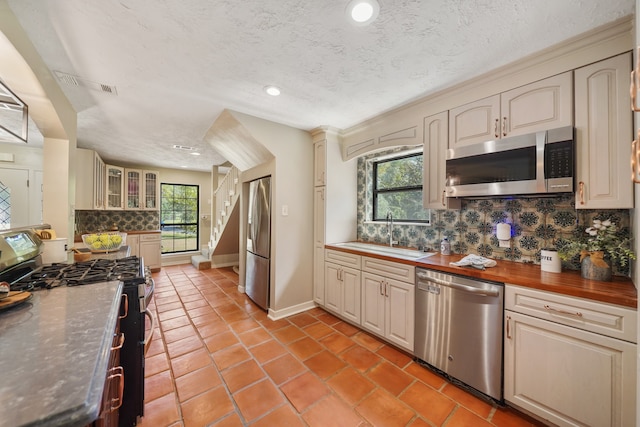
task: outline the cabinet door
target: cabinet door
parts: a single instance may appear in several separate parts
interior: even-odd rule
[[[144,234],[140,235],[139,252],[144,261],[145,266],[149,266],[152,270],[156,271],[161,268],[161,235],[157,233],[152,234]]]
[[[314,297],[314,301],[321,306],[325,306],[325,279],[324,256],[324,246],[322,245],[320,246],[314,245],[314,265],[313,270],[314,274],[313,283],[314,290],[313,291]]]
[[[341,280],[342,278],[342,306],[341,315],[356,324],[360,324],[361,315],[360,311],[361,303],[361,271],[347,267],[342,267]]]
[[[106,180],[107,200],[106,209],[123,209],[124,199],[124,168],[110,165],[106,165]]]
[[[335,264],[325,262],[325,308],[333,311],[339,314],[342,309],[341,298],[342,290],[342,283],[340,279],[340,276],[342,272],[342,267]]]
[[[324,269],[325,217],[325,202],[324,197],[325,191],[325,187],[316,187],[314,195],[314,260],[313,273],[314,295],[314,301],[320,305],[324,305],[325,290]]]
[[[93,181],[94,187],[94,209],[104,209],[106,205],[105,198],[106,185],[105,184],[106,170],[106,166],[104,162],[97,153],[94,152],[94,170],[93,168],[94,177]]]
[[[143,173],[143,197],[144,203],[142,207],[143,209],[152,210],[159,210],[160,192],[160,186],[159,173],[155,171],[149,171],[145,170]]]
[[[362,319],[361,326],[366,329],[381,336],[385,336],[385,311],[384,278],[380,276],[365,272],[362,272]]]
[[[140,256],[139,241],[140,243],[140,235],[134,235],[128,234],[126,240],[126,244],[129,246],[130,250],[130,256]]]
[[[560,127],[573,125],[573,96],[572,73],[568,72],[501,93],[500,120],[500,138],[526,134]]]
[[[412,352],[414,349],[414,325],[415,321],[414,317],[415,303],[415,286],[399,281],[387,278],[385,291],[386,317],[386,324],[385,337],[391,342]]]
[[[125,209],[140,209],[141,207],[143,188],[141,180],[142,180],[142,171],[134,169],[125,169],[126,181],[125,185],[126,191],[126,196]]]
[[[325,177],[326,173],[326,140],[322,140],[314,143],[314,186],[322,186],[326,185],[326,181]]]
[[[500,114],[500,99],[499,95],[495,95],[449,110],[449,148],[453,149],[477,143],[498,139],[500,138],[499,120]]]
[[[460,199],[447,199],[445,191],[446,183],[446,158],[448,143],[448,112],[444,112],[424,118],[424,130],[423,159],[426,159],[423,163],[423,207],[430,209],[458,209],[460,206]]]
[[[578,190],[576,194],[576,209],[622,209],[633,208],[633,188],[630,176],[629,143],[633,139],[632,114],[629,109],[630,101],[629,88],[630,84],[631,54],[627,53],[575,70],[576,139],[577,143],[577,174]]]
[[[580,330],[505,310],[505,343],[504,390],[505,400],[554,423],[561,426],[626,426],[635,425],[636,345],[627,342]]]

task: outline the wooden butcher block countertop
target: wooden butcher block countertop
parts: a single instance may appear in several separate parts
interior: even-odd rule
[[[361,251],[329,244],[324,246],[329,249],[397,262],[458,275],[510,284],[593,300],[637,309],[637,290],[629,277],[614,276],[611,282],[583,279],[579,271],[564,270],[560,273],[553,273],[541,271],[540,265],[498,260],[496,266],[481,270],[471,267],[459,267],[450,265],[450,262],[457,262],[467,255],[454,254],[449,256],[438,253],[422,258],[411,260]]]

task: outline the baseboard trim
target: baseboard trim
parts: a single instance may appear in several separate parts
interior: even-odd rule
[[[272,320],[279,320],[302,312],[307,311],[316,307],[316,305],[313,300],[309,301],[279,310],[275,310],[270,308],[268,311],[268,318]]]

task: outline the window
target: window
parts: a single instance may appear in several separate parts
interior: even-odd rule
[[[199,237],[199,212],[198,208],[199,204],[199,186],[195,185],[169,184],[161,183],[161,208],[160,215],[161,219],[162,253],[174,253],[198,250],[199,246],[198,235]]]
[[[423,153],[411,153],[381,160],[373,161],[373,221],[386,220],[388,211],[392,213],[394,220],[410,222],[429,222],[429,211],[423,208],[422,199]]]

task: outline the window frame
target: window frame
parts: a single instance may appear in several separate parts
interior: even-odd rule
[[[188,227],[195,226],[196,230],[195,234],[196,244],[195,249],[174,250],[168,251],[164,251],[164,246],[163,244],[162,254],[175,254],[191,252],[198,252],[200,245],[200,216],[199,212],[200,198],[200,185],[196,184],[168,183],[162,182],[160,185],[160,228],[162,239],[164,240],[162,233],[165,227]],[[170,186],[191,187],[191,188],[195,187],[196,191],[196,211],[195,216],[196,220],[195,223],[188,222],[164,224],[163,221],[163,203],[164,197],[163,186]],[[176,240],[175,238],[171,238],[172,242]],[[173,244],[173,248],[175,249],[175,244]],[[176,212],[173,209],[172,212]]]
[[[394,187],[385,189],[377,189],[378,177],[378,165],[385,163],[416,157],[422,157],[424,163],[424,153],[421,151],[412,151],[412,152],[396,153],[396,155],[386,156],[384,158],[376,159],[371,162],[372,170],[372,221],[377,222],[383,222],[387,220],[377,218],[378,202],[378,197],[380,194],[404,192],[414,192],[418,190],[422,193],[424,190],[423,181],[418,185],[398,187]],[[430,224],[430,219],[420,219],[398,218],[394,218],[394,222],[404,223]],[[422,173],[424,174],[424,169]]]

